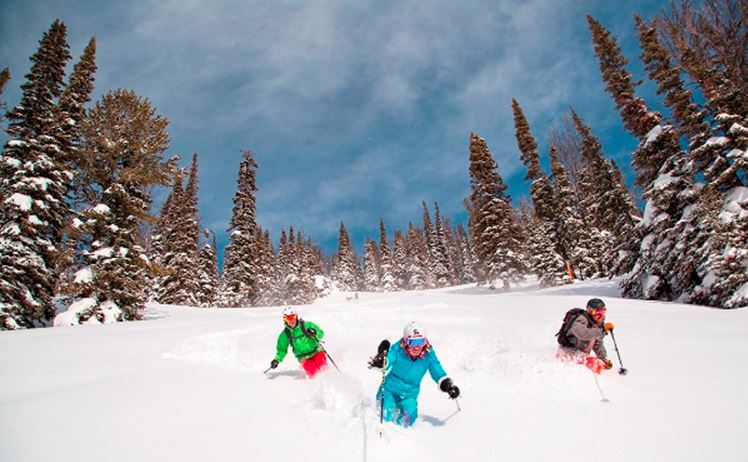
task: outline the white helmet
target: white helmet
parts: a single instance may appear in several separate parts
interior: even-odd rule
[[[283,311],[282,315],[284,316],[282,317],[298,316],[298,314],[294,307],[286,307]]]
[[[407,340],[414,338],[426,338],[425,332],[416,322],[412,322],[405,325],[403,332],[403,339]]]

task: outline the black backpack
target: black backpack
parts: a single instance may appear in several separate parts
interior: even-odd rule
[[[563,347],[572,347],[575,345],[571,340],[568,335],[568,331],[575,320],[581,315],[585,315],[585,310],[581,308],[573,308],[566,312],[560,329],[555,335],[557,338],[559,345]]]

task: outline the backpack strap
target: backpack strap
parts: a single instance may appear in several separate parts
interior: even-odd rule
[[[288,339],[290,345],[293,347],[293,337],[291,333],[291,329],[286,325],[284,327],[284,331]],[[307,337],[310,337],[307,333],[305,326],[304,320],[303,319],[299,319],[298,321],[302,331],[303,335]]]

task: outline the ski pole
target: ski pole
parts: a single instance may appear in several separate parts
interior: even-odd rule
[[[273,368],[271,367],[270,367],[263,372],[263,373],[267,375],[267,373]]]
[[[625,375],[627,374],[627,370],[623,365],[621,359],[620,353],[615,338],[613,331],[611,329],[610,333],[612,338],[619,362],[620,366],[621,366],[618,371],[619,375]]]
[[[380,387],[381,392],[380,405],[380,438],[382,438],[383,434],[382,428],[383,424],[384,410],[384,391],[385,379],[386,359],[386,355],[383,360],[382,371],[382,379]]]

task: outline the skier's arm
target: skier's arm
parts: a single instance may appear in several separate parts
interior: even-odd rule
[[[442,366],[433,348],[430,353],[426,355],[429,359],[429,368],[428,368],[430,375],[434,381],[438,384],[444,379],[445,379],[447,375]]]
[[[598,358],[603,360],[607,359],[607,353],[603,343],[603,338],[596,340],[593,346],[593,349],[597,357]]]
[[[602,327],[588,327],[588,322],[584,315],[580,315],[574,321],[569,329],[568,333],[572,335],[582,342],[588,342],[592,340],[602,339],[604,333]]]
[[[305,326],[308,335],[311,335],[315,337],[319,340],[320,340],[325,336],[324,332],[319,326],[314,323],[309,321],[305,321]],[[311,328],[312,332],[309,332]]]
[[[278,337],[276,348],[276,354],[275,359],[279,362],[283,361],[283,360],[287,354],[288,350],[289,344],[288,338],[285,331],[281,331],[280,335]]]
[[[389,372],[397,360],[397,350],[401,347],[398,343],[391,345],[388,351],[386,356],[385,369],[384,367],[385,372]]]

